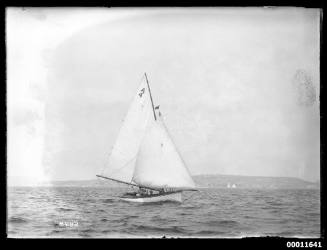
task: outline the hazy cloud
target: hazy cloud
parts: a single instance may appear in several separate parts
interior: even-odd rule
[[[319,11],[299,8],[264,9],[260,8],[237,9],[233,8],[185,9],[170,9],[130,10],[131,15],[112,21],[91,26],[71,35],[56,47],[46,53],[47,78],[45,95],[45,143],[44,164],[54,179],[91,178],[104,166],[131,100],[144,72],[148,73],[155,103],[159,104],[171,134],[192,174],[210,173],[301,177],[311,180],[319,179],[319,128],[319,48]],[[108,10],[108,15],[119,14],[118,10]]]

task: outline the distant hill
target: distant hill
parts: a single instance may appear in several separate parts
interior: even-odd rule
[[[268,177],[248,176],[226,175],[194,175],[193,178],[197,186],[201,188],[225,188],[235,186],[235,188],[244,189],[320,189],[320,182],[310,182],[302,180],[298,178],[286,177]],[[55,181],[47,183],[42,183],[41,186],[65,186],[88,187],[123,187],[126,185],[106,180],[98,179],[92,179],[94,180],[66,181]]]
[[[302,180],[298,178],[288,177],[273,177],[251,176],[225,175],[197,175],[193,176],[194,180],[198,186],[203,187],[226,188],[229,186],[232,187],[234,184],[236,188],[247,189],[320,189],[320,183],[316,182],[310,182]]]

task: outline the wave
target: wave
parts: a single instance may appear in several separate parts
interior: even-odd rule
[[[181,212],[177,215],[182,215],[180,216],[187,215],[192,215],[189,213]]]
[[[97,200],[94,199],[85,199],[84,202],[93,202]]]
[[[192,210],[198,208],[197,206],[182,206],[182,209]]]
[[[11,216],[8,220],[9,223],[27,223],[28,221],[28,220],[21,217],[17,217],[13,216],[12,218]]]
[[[185,230],[177,226],[166,227],[152,226],[138,225],[133,227],[138,231],[143,231],[156,233],[160,232],[161,233],[178,233],[185,234],[186,232]]]
[[[102,213],[107,211],[103,209],[99,209],[95,211],[99,212],[103,212]]]
[[[158,216],[153,216],[151,219],[151,221],[157,222],[161,222],[166,223],[167,221],[167,219],[159,216],[157,215]]]
[[[78,234],[79,236],[84,237],[91,237],[91,235],[86,233],[85,233],[82,232]]]
[[[319,216],[320,215],[319,212],[307,212],[306,215],[309,216]]]
[[[86,228],[88,229],[84,229],[79,232],[83,233],[91,233],[96,232],[96,230],[92,228]]]
[[[108,198],[106,199],[102,199],[102,202],[105,203],[113,203],[118,200],[114,198]]]
[[[115,196],[115,192],[106,191],[105,195],[102,189],[90,189],[90,193],[94,191],[91,196],[85,196],[86,189],[81,190],[77,188],[62,192],[46,192],[42,189],[35,189],[33,196],[41,199],[30,199],[30,190],[26,189],[23,195],[19,195],[13,190],[10,194],[7,222],[9,235],[23,237],[78,237],[82,238],[91,237],[171,237],[238,237],[241,233],[245,236],[253,236],[253,234],[272,236],[291,236],[298,235],[320,237],[320,213],[319,192],[314,195],[302,192],[298,193],[290,192],[285,200],[285,192],[259,192],[260,196],[256,190],[250,191],[240,199],[238,195],[232,195],[227,192],[217,192],[219,199],[215,200],[209,199],[207,195],[203,195],[179,204],[162,202],[145,204],[131,203],[124,203]],[[60,221],[78,220],[78,226],[61,225]],[[46,196],[52,202],[47,202]],[[262,197],[257,201],[255,197]],[[94,198],[93,202],[88,201]],[[312,202],[302,202],[308,200]]]
[[[218,231],[204,230],[200,230],[202,231],[195,232],[194,235],[205,236],[213,236],[222,235],[226,234],[226,232]]]
[[[212,226],[237,226],[240,224],[236,221],[232,220],[220,220],[218,221],[210,221],[206,223],[207,225]]]
[[[140,217],[136,215],[127,215],[125,218],[125,219],[138,218]]]
[[[49,235],[49,236],[55,234],[61,233],[64,231],[62,230],[55,229],[50,232],[46,234]]]
[[[286,204],[280,202],[272,201],[268,201],[266,202],[269,207],[265,206],[261,208],[265,209],[273,207],[284,207]]]
[[[106,233],[104,234],[116,232],[115,230],[111,230],[105,229],[106,230],[102,230],[101,233]]]
[[[57,208],[57,210],[62,211],[68,212],[69,211],[74,211],[74,209],[68,208],[64,208],[61,207]]]

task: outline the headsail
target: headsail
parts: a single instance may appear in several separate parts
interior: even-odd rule
[[[171,138],[166,128],[161,116],[160,115],[156,121],[150,121],[139,150],[133,177],[133,181],[137,184],[153,188],[170,188],[178,190],[195,190],[195,185],[188,171]]]
[[[149,119],[153,118],[151,102],[149,93],[149,89],[145,78],[144,77],[141,83],[125,118],[116,141],[111,152],[107,166],[102,173],[103,176],[129,183],[132,179],[135,162],[141,141],[144,135],[145,130],[148,123]]]

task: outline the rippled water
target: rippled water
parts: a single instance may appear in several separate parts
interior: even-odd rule
[[[172,236],[185,237],[218,237],[271,236],[320,237],[320,190],[262,190],[220,189],[206,189],[199,192],[191,192],[183,193],[184,203],[166,203],[140,204],[130,203],[118,200],[114,197],[121,194],[129,189],[115,188],[61,187],[17,187],[8,189],[8,218],[7,229],[8,237],[152,237]]]

